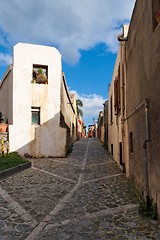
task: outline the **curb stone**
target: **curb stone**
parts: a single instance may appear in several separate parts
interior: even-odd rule
[[[12,175],[18,172],[20,172],[26,169],[31,167],[31,162],[26,162],[28,163],[24,163],[19,165],[5,170],[0,172],[0,179],[3,179]]]

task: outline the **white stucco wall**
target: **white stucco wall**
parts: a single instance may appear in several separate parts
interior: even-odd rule
[[[10,151],[17,151],[21,154],[29,154],[37,157],[48,156],[65,156],[66,140],[66,130],[59,126],[60,116],[60,86],[62,69],[61,60],[61,56],[57,49],[52,47],[20,43],[14,46],[13,55],[13,125],[9,126],[10,147]],[[35,84],[31,83],[32,79],[32,70],[33,64],[45,65],[48,66],[48,85],[42,84]],[[31,107],[40,107],[40,125],[31,125]]]

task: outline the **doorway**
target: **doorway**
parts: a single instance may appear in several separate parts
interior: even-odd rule
[[[120,165],[123,166],[123,160],[122,147],[122,142],[120,142],[119,145],[119,149],[120,157],[119,162],[120,160]]]

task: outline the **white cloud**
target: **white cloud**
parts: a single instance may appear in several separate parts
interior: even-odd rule
[[[80,94],[76,91],[72,90],[69,92],[76,94],[76,99],[80,99],[83,103],[83,110],[82,108],[84,115],[84,120],[86,125],[93,124],[93,118],[98,119],[99,112],[102,110],[103,110],[103,103],[107,100],[102,97],[102,96],[95,94],[90,94],[88,95],[84,94]]]
[[[70,64],[74,64],[78,62],[80,58],[80,50],[86,50],[93,47],[99,43],[105,43],[107,47],[108,51],[116,51],[117,47],[117,42],[115,37],[119,31],[115,29],[130,18],[135,0],[78,0],[22,0],[0,0],[0,29],[4,33],[5,38],[2,37],[4,43],[13,45],[17,42],[27,42],[50,45],[58,47],[62,54],[65,61]]]
[[[6,65],[8,65],[12,63],[12,57],[8,54],[6,54],[0,53],[0,64],[1,66]]]

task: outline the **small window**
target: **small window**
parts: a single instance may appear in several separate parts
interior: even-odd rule
[[[33,65],[32,79],[32,83],[44,84],[48,84],[48,66],[40,65]]]
[[[40,125],[40,107],[32,107],[31,110],[31,119],[32,125]]]
[[[129,147],[130,153],[133,153],[133,135],[131,131],[129,134]]]
[[[113,144],[111,144],[111,154],[113,157]]]

